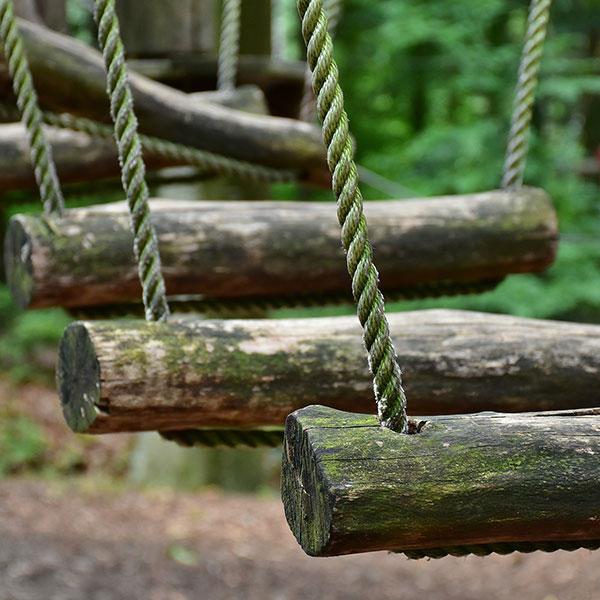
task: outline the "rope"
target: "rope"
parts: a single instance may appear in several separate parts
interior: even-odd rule
[[[369,358],[369,367],[374,377],[374,390],[378,408],[378,416],[383,426],[403,432],[407,430],[406,399],[401,383],[401,372],[397,362],[384,312],[384,299],[378,288],[378,273],[372,258],[372,251],[368,238],[366,220],[364,216],[362,196],[358,187],[358,178],[348,126],[348,117],[343,108],[343,95],[338,82],[338,69],[332,55],[332,42],[327,30],[327,19],[321,0],[298,0],[297,5],[302,21],[302,32],[307,45],[307,59],[313,74],[313,85],[317,101],[317,110],[323,125],[323,136],[327,149],[328,166],[332,174],[332,186],[338,205],[338,219],[342,228],[342,242],[347,254],[347,267],[352,280],[352,292],[357,305],[357,313],[364,330],[363,339]]]
[[[551,0],[531,0],[525,43],[523,49],[518,74],[518,79],[502,180],[502,185],[504,189],[521,187],[527,158],[528,142],[531,125],[532,111],[537,85],[542,53],[550,12]]]
[[[283,442],[283,427],[270,429],[229,429],[225,428],[211,429],[199,429],[175,431],[164,431],[159,433],[163,438],[185,447],[229,447],[244,446],[252,448],[263,447],[280,447]]]
[[[245,316],[252,314],[262,317],[265,311],[296,307],[314,307],[354,303],[350,293],[333,293],[329,294],[301,294],[278,297],[264,297],[230,298],[187,296],[168,296],[169,306],[174,313],[224,313],[228,315],[239,313]],[[494,289],[503,279],[492,279],[477,281],[448,281],[432,282],[386,292],[389,301],[409,300],[466,294],[480,294]],[[105,319],[125,316],[138,316],[143,313],[142,306],[133,302],[106,306],[70,308],[68,312],[78,319]]]
[[[305,74],[303,93],[300,106],[299,119],[306,122],[314,123],[316,120],[316,108],[315,95],[312,86],[312,78],[311,69],[307,66]],[[325,0],[325,4],[328,20],[328,30],[331,37],[335,37],[335,33],[337,29],[341,16],[343,0]]]
[[[447,556],[462,557],[472,554],[482,557],[494,553],[502,555],[507,555],[514,552],[529,553],[536,551],[551,552],[562,550],[571,552],[580,549],[596,550],[600,548],[600,540],[585,540],[581,541],[557,541],[535,542],[502,542],[496,543],[445,547],[420,550],[412,550],[396,551],[404,554],[410,559],[433,558],[442,558]]]
[[[154,137],[140,134],[139,137],[143,150],[152,154],[166,157],[183,164],[193,165],[208,171],[225,175],[234,175],[253,182],[289,182],[297,180],[299,173],[293,170],[277,169],[229,158],[221,155]],[[94,137],[109,138],[115,134],[110,126],[87,119],[66,114],[57,114],[43,111],[42,116],[45,123],[58,127],[84,132]]]
[[[229,90],[235,88],[238,67],[241,7],[241,0],[223,0],[223,6],[221,20],[221,29],[218,61],[217,84],[217,89],[222,90]]]
[[[30,70],[16,22],[12,0],[0,0],[0,39],[7,62],[22,119],[26,129],[36,179],[46,215],[62,216],[64,209],[64,202],[52,155],[51,149],[45,138],[42,126],[42,119]]]
[[[141,145],[137,131],[137,122],[133,110],[133,99],[127,80],[127,69],[124,58],[124,50],[120,35],[118,20],[115,9],[115,0],[94,0],[95,6],[94,14],[98,27],[98,40],[103,53],[107,72],[107,88],[110,99],[110,108],[115,127],[115,136],[118,148],[121,166],[123,186],[127,196],[134,239],[134,251],[138,264],[140,280],[142,285],[146,319],[150,321],[164,321],[169,314],[164,281],[162,276],[156,234],[150,220],[150,213],[148,203],[148,190],[145,180],[145,168],[141,153]]]

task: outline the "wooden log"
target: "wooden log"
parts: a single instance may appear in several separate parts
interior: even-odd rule
[[[117,9],[123,42],[129,56],[143,57],[148,56],[163,56],[173,54],[187,54],[213,51],[215,47],[215,32],[216,26],[214,4],[214,0],[171,0],[167,3],[162,0],[145,0],[142,5],[138,0],[118,0]]]
[[[61,184],[121,176],[116,147],[113,139],[104,139],[90,136],[84,133],[50,127],[45,127],[46,135],[52,147],[57,170]],[[0,192],[16,189],[34,189],[37,185],[31,163],[29,147],[24,128],[19,124],[0,124]],[[215,103],[259,114],[266,114],[267,108],[264,96],[257,86],[245,86],[228,91],[203,92],[189,95],[190,101]],[[149,171],[185,164],[172,158],[154,154],[145,149],[144,154],[145,165]]]
[[[325,161],[325,150],[318,127],[290,119],[249,114],[210,104],[190,103],[186,94],[132,72],[129,79],[141,132],[244,160],[280,167],[294,167],[303,171],[305,179],[321,184],[331,181]],[[102,121],[108,121],[108,100],[106,96],[106,78],[103,61],[99,52],[73,39],[25,21],[19,21],[30,65],[42,105],[57,112],[68,112]]]
[[[404,435],[379,427],[376,417],[341,412],[321,406],[311,406],[291,414],[286,421],[281,486],[287,521],[304,551],[311,556],[330,556],[378,550],[407,551],[408,555],[420,550],[435,557],[445,552],[506,553],[514,543],[516,548],[531,552],[531,543],[542,542],[545,550],[556,549],[552,542],[570,549],[581,546],[600,547],[600,517],[598,503],[600,493],[600,409],[578,412],[506,415],[498,413],[427,418],[418,422],[419,434]]]
[[[60,344],[57,372],[58,389],[67,423],[75,430],[93,433],[220,426],[241,427],[280,425],[291,411],[316,402],[353,412],[376,412],[360,327],[355,317],[313,319],[245,320],[174,320],[168,324],[147,324],[142,321],[78,322],[67,328]],[[435,310],[388,314],[412,414],[434,414],[499,410],[506,412],[599,406],[600,326],[544,321],[463,311]]]
[[[288,520],[307,553],[322,556],[386,549],[397,551],[432,549],[431,555],[438,556],[438,549],[508,552],[510,543],[529,552],[531,542],[554,542],[572,550],[580,541],[584,547],[600,546],[597,507],[600,410],[596,409],[585,413],[518,415],[489,414],[427,419],[419,423],[420,435],[402,436],[379,428],[374,417],[351,415],[320,407],[310,407],[291,416],[286,429],[282,486]],[[549,543],[543,549],[553,549]]]
[[[153,222],[157,232],[168,294],[203,294],[209,297],[247,297],[284,296],[306,293],[344,293],[350,286],[339,238],[339,229],[334,206],[328,203],[252,202],[178,202],[161,200],[152,202]],[[553,260],[556,252],[557,222],[551,202],[543,191],[529,188],[513,193],[498,191],[472,195],[414,200],[370,202],[365,207],[383,290],[394,290],[436,281],[464,281],[496,279],[510,273],[544,270]],[[71,210],[60,220],[39,215],[14,216],[8,226],[5,259],[7,277],[13,297],[20,307],[38,308],[59,305],[69,307],[120,303],[141,298],[126,207],[122,204]]]

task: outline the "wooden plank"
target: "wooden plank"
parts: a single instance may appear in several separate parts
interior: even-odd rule
[[[78,322],[67,328],[60,345],[57,375],[59,393],[67,422],[76,431],[103,433],[119,431],[180,429],[217,426],[242,427],[282,425],[289,412],[310,404],[319,403],[354,412],[376,412],[360,327],[355,316],[317,319],[237,320],[188,319],[159,325],[140,321]],[[517,411],[599,406],[600,326],[553,322],[463,311],[436,310],[389,314],[390,327],[403,370],[410,411],[414,414],[443,414],[486,410]]]
[[[215,47],[216,16],[214,6],[214,0],[171,0],[167,3],[163,0],[146,0],[142,3],[138,0],[119,0],[116,7],[120,22],[120,26],[123,42],[129,56],[142,57],[167,56],[172,54],[181,55],[213,51]]]
[[[327,556],[379,550],[404,551],[429,550],[434,557],[444,547],[459,553],[461,545],[481,554],[490,551],[507,552],[512,542],[529,551],[531,542],[547,542],[545,549],[552,549],[550,542],[572,546],[600,547],[600,409],[578,413],[548,413],[511,415],[494,413],[429,418],[419,421],[420,433],[405,436],[379,427],[375,417],[345,413],[319,406],[312,406],[287,417],[282,472],[282,496],[289,525],[304,550],[311,556]],[[492,543],[496,548],[478,547]]]
[[[307,293],[344,293],[350,289],[333,203],[251,202],[179,202],[165,200],[152,202],[152,219],[157,232],[168,294],[201,294],[216,298],[282,296]],[[365,207],[383,290],[394,290],[437,281],[466,281],[496,279],[510,273],[544,270],[554,259],[558,232],[555,212],[545,192],[526,187],[517,193],[498,191],[472,195],[413,200],[369,202]],[[7,278],[14,299],[21,307],[38,308],[58,305],[70,307],[121,303],[141,298],[126,206],[122,203],[112,207],[102,206],[68,211],[62,220],[34,214],[13,217],[8,225],[5,259]]]
[[[249,114],[212,104],[190,103],[187,94],[131,72],[129,79],[141,132],[244,160],[280,167],[293,167],[302,170],[304,179],[318,183],[330,182],[330,177],[325,160],[325,151],[319,128],[290,119]],[[108,121],[108,100],[106,96],[106,77],[102,57],[97,51],[75,40],[25,21],[19,21],[31,68],[42,106],[58,112],[68,112],[102,121]]]
[[[46,136],[53,149],[53,155],[61,183],[81,182],[120,176],[120,169],[116,147],[112,138],[104,139],[90,136],[81,132],[45,127]],[[28,143],[23,126],[16,124],[2,124],[0,128],[0,192],[16,189],[31,189],[37,186],[32,167]],[[209,102],[261,114],[266,114],[267,108],[264,96],[257,86],[245,86],[233,90],[195,93],[188,96],[191,102]],[[147,170],[151,171],[171,166],[186,164],[185,161],[180,161],[144,150],[144,159]]]

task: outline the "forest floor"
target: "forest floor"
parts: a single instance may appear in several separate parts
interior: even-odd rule
[[[383,553],[323,559],[305,557],[288,529],[280,502],[275,494],[262,497],[225,494],[213,488],[196,493],[178,492],[168,489],[136,489],[122,482],[109,483],[97,473],[108,460],[114,462],[115,443],[103,437],[103,441],[82,443],[86,463],[92,463],[85,473],[51,477],[21,473],[0,480],[0,600],[185,600],[189,599],[216,600],[352,600],[357,599],[398,600],[589,600],[600,598],[600,552],[581,551],[566,553],[498,556],[409,561],[402,556]],[[36,413],[58,440],[63,436],[61,426],[52,424],[58,411],[52,392],[32,386],[18,389],[20,404],[30,416]],[[0,386],[0,405],[7,400],[8,388]]]

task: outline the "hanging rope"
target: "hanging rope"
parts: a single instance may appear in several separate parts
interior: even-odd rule
[[[515,99],[507,148],[502,181],[502,185],[504,189],[521,187],[526,163],[533,105],[536,91],[543,47],[549,19],[551,0],[531,0],[525,43],[523,49],[519,68]]]
[[[175,143],[155,137],[140,134],[139,138],[144,151],[157,155],[167,157],[183,164],[193,165],[210,172],[225,175],[233,175],[254,182],[289,182],[298,180],[299,173],[293,170],[277,169],[230,158],[193,147]],[[62,128],[85,132],[91,136],[105,138],[112,138],[114,134],[113,127],[87,119],[66,114],[57,114],[44,111],[41,116],[47,124]]]
[[[368,238],[366,221],[363,212],[363,201],[358,185],[358,178],[348,126],[348,118],[343,106],[343,95],[338,82],[338,69],[332,55],[332,42],[327,30],[327,19],[321,0],[298,0],[297,5],[302,21],[302,31],[307,47],[308,62],[313,74],[313,86],[317,101],[318,114],[323,124],[323,136],[327,149],[327,159],[332,176],[332,186],[338,205],[338,219],[342,228],[342,242],[347,254],[347,267],[352,280],[352,292],[357,305],[358,316],[364,330],[363,338],[369,357],[369,366],[374,378],[374,388],[379,418],[383,426],[402,432],[407,431],[406,400],[401,383],[401,373],[390,336],[388,323],[384,313],[384,299],[378,288],[378,273],[372,258],[372,251]]]
[[[300,106],[299,119],[306,122],[314,123],[316,120],[316,100],[312,85],[312,76],[310,68],[307,66],[305,74],[303,93]],[[325,4],[328,21],[328,30],[331,37],[334,37],[341,17],[343,0],[325,0]]]
[[[138,265],[146,317],[147,321],[164,321],[169,313],[164,282],[162,274],[156,234],[150,220],[150,213],[148,203],[148,190],[145,180],[145,168],[141,153],[141,146],[137,130],[137,121],[134,114],[132,96],[127,79],[127,69],[124,58],[124,50],[120,35],[118,20],[115,9],[115,0],[94,0],[95,4],[94,14],[98,28],[98,38],[100,47],[103,53],[107,72],[107,87],[110,98],[110,108],[115,127],[115,134],[121,165],[123,186],[127,196],[134,239],[134,250]]]
[[[23,44],[17,27],[12,0],[0,0],[0,40],[7,62],[22,119],[26,129],[36,179],[46,215],[62,216],[64,209],[64,202],[50,148],[45,138],[42,125],[42,119],[27,59],[23,49]]]
[[[238,68],[241,8],[241,0],[223,0],[219,52],[218,61],[217,84],[217,89],[222,90],[230,90],[235,88]]]

